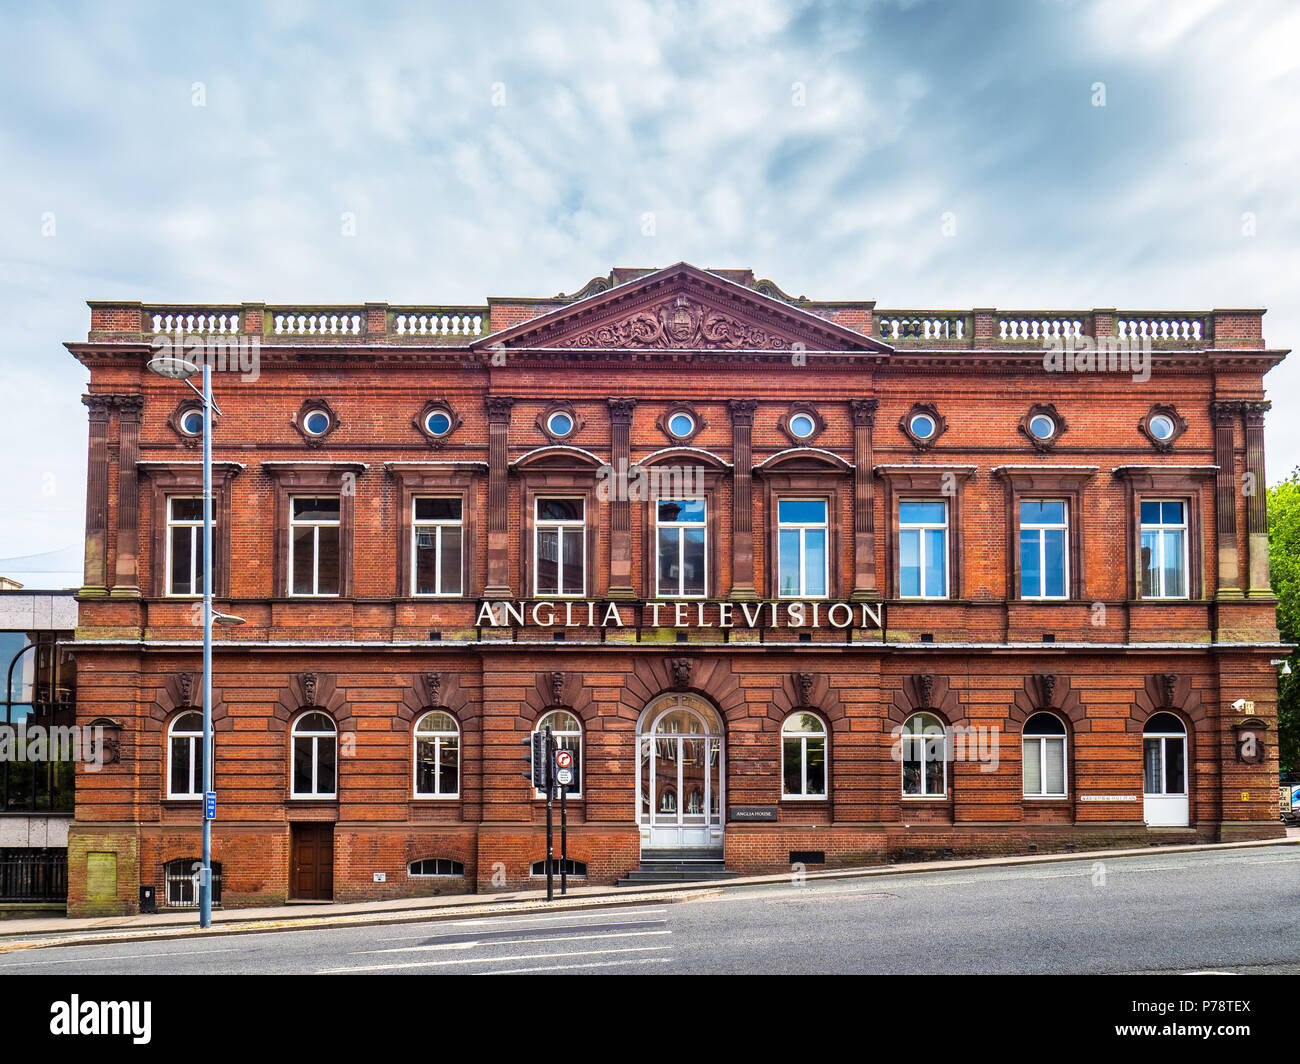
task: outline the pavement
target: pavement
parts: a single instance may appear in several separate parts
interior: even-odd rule
[[[790,872],[705,883],[674,883],[634,889],[607,886],[571,887],[566,897],[558,895],[548,903],[542,890],[344,903],[296,903],[279,906],[214,910],[211,929],[199,929],[196,910],[168,910],[157,914],[79,918],[52,916],[0,919],[0,954],[21,950],[70,945],[179,938],[453,920],[544,911],[550,913],[616,906],[639,906],[685,900],[756,886],[796,883]],[[1286,838],[1232,843],[1160,846],[1051,854],[918,862],[805,872],[798,883],[902,876],[934,872],[1050,864],[1166,854],[1188,854],[1294,846],[1300,842],[1300,827],[1288,827]]]

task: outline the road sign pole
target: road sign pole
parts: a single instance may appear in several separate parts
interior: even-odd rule
[[[554,896],[553,839],[554,743],[551,728],[548,724],[545,729],[545,767],[547,829],[546,858],[547,900],[552,901]]]
[[[561,896],[567,895],[567,795],[568,785],[565,783],[560,785],[561,831]]]

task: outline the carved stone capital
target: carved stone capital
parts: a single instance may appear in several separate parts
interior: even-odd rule
[[[609,398],[608,403],[612,422],[625,424],[630,422],[637,400],[632,398]]]
[[[109,412],[113,404],[113,397],[103,395],[87,394],[80,397],[83,404],[87,406],[89,413],[89,420],[93,422],[108,422]]]
[[[727,402],[733,425],[752,425],[752,420],[758,404],[756,399],[732,399]]]
[[[489,422],[501,422],[508,421],[514,401],[513,397],[497,396],[487,396],[485,401]]]
[[[854,399],[849,402],[852,420],[855,425],[865,425],[869,427],[873,426],[879,403],[877,399]]]
[[[1263,427],[1265,413],[1271,408],[1271,402],[1263,400],[1242,401],[1241,406],[1246,426],[1250,428]]]
[[[1213,400],[1210,405],[1212,418],[1215,425],[1231,425],[1241,412],[1242,404],[1239,400]]]

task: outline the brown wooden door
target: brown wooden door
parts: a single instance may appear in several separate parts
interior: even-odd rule
[[[299,900],[331,900],[333,895],[333,824],[329,823],[291,825],[291,852],[290,897]]]

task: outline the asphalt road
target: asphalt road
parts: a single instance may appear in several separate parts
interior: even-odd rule
[[[906,874],[722,890],[683,900],[553,914],[539,913],[352,928],[294,931],[37,949],[0,955],[0,974],[410,974],[593,973],[987,973],[1300,972],[1300,849],[1262,848]]]

